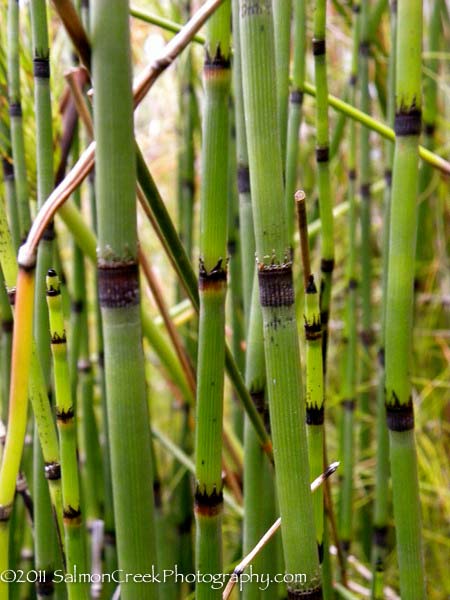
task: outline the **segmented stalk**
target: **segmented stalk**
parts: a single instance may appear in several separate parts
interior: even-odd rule
[[[285,161],[287,140],[288,106],[289,92],[289,77],[291,24],[292,0],[273,0],[275,47],[276,73],[278,118],[281,144],[282,159]]]
[[[299,132],[302,116],[303,94],[302,90],[305,77],[306,59],[306,2],[302,0],[295,0],[293,8],[294,21],[293,30],[293,39],[294,47],[292,81],[289,99],[287,135],[285,200],[288,228],[288,235],[292,245],[295,228],[295,224],[293,198],[296,190],[299,167],[298,163],[299,153]]]
[[[374,600],[382,600],[384,596],[385,561],[388,549],[388,522],[390,514],[389,505],[389,439],[385,413],[385,340],[386,318],[386,298],[388,274],[389,239],[392,172],[394,146],[386,141],[385,148],[385,183],[382,252],[382,294],[381,317],[378,353],[378,373],[376,431],[376,468],[375,491],[373,519],[372,562],[373,577],[371,594]],[[396,51],[397,0],[390,0],[390,32],[391,48],[388,67],[388,89],[387,112],[388,124],[393,127],[395,115],[395,73]]]
[[[424,290],[430,263],[435,255],[435,242],[433,200],[433,195],[430,187],[433,182],[433,170],[429,164],[423,163],[420,168],[419,183],[419,203],[418,222],[420,226],[417,233],[416,268],[416,286]],[[435,77],[438,71],[438,62],[437,58],[430,58],[426,64],[430,74],[424,78],[423,90],[424,94],[423,121],[424,146],[433,152],[436,144],[436,122],[438,114],[438,85]],[[430,52],[438,52],[441,46],[441,9],[440,2],[435,0],[433,6],[428,27],[428,43]]]
[[[137,256],[135,148],[133,138],[133,105],[131,89],[131,63],[127,0],[116,0],[113,11],[108,0],[96,0],[91,7],[92,70],[94,87],[94,122],[97,145],[95,186],[97,203],[98,239],[98,286],[104,336],[106,392],[116,530],[119,568],[135,573],[148,573],[156,562],[150,430],[145,383],[144,360],[142,347]],[[157,597],[157,587],[152,584],[131,581],[121,584],[121,597],[125,600],[133,598],[152,599]]]
[[[328,89],[326,51],[326,0],[317,0],[315,4],[314,23],[313,48],[316,89],[316,154],[319,205],[322,229],[321,270],[322,274],[320,296],[320,302],[322,333],[323,363],[324,370],[326,373],[326,362],[328,338],[328,324],[330,311],[331,297],[332,277],[334,266],[334,234],[331,191],[329,167],[329,132],[328,109]]]
[[[324,413],[325,403],[323,379],[322,348],[322,332],[320,316],[319,296],[311,269],[309,253],[309,247],[305,195],[303,191],[298,191],[295,196],[299,230],[305,295],[304,302],[304,326],[306,345],[306,417],[309,459],[312,479],[316,479],[324,470]],[[323,559],[324,543],[324,497],[322,489],[318,489],[313,497],[313,502],[316,536],[320,563]]]
[[[47,295],[47,301],[49,316],[55,392],[55,406],[61,453],[61,462],[64,524],[66,555],[68,572],[73,573],[75,568],[81,573],[85,573],[87,568],[85,543],[80,502],[80,491],[77,454],[75,408],[74,400],[72,396],[67,353],[67,344],[59,278],[54,270],[50,269],[46,277]],[[77,581],[68,583],[67,589],[70,600],[88,599],[89,595],[87,582]]]
[[[37,201],[39,209],[54,188],[53,160],[52,113],[51,105],[49,45],[47,21],[47,10],[45,0],[33,0],[30,5],[31,11],[33,54],[34,98],[36,121]],[[54,229],[51,223],[39,245],[37,257],[34,314],[34,334],[47,388],[50,391],[50,370],[51,358],[48,313],[45,301],[45,277],[53,261],[53,249]],[[34,490],[36,506],[35,531],[35,552],[36,568],[45,570],[52,574],[56,567],[55,535],[52,531],[52,515],[48,495],[47,484],[44,478],[44,466],[38,443],[35,443],[34,474]],[[48,584],[42,587],[37,583],[37,595],[43,595],[49,592]]]
[[[258,278],[263,320],[267,383],[279,505],[282,519],[282,535],[286,572],[294,573],[301,569],[307,576],[307,582],[288,585],[288,597],[321,597],[320,575],[315,537],[312,501],[309,485],[309,470],[305,428],[305,410],[302,388],[290,251],[284,206],[283,171],[277,115],[277,100],[273,82],[275,78],[275,66],[272,9],[270,1],[262,0],[250,3],[240,1],[240,26],[242,50],[242,76],[247,129],[247,137],[255,229]]]
[[[8,0],[8,87],[9,109],[11,128],[11,141],[15,172],[15,181],[18,213],[19,219],[19,240],[23,241],[27,235],[31,222],[28,192],[27,172],[25,160],[25,150],[22,115],[20,76],[20,47],[19,22],[20,10],[18,0]]]
[[[363,350],[361,358],[361,381],[364,387],[359,396],[359,404],[361,412],[361,422],[359,436],[359,443],[362,460],[366,459],[369,451],[370,435],[369,417],[372,413],[373,393],[368,384],[372,374],[374,338],[372,320],[372,288],[371,207],[371,171],[370,148],[370,130],[361,126],[359,140],[360,189],[361,201],[360,215],[361,225],[361,239],[360,243],[361,261],[360,293],[361,297],[361,338]],[[369,22],[370,0],[362,0],[360,18],[359,65],[358,72],[360,83],[360,110],[369,115],[371,108],[369,86],[369,67],[370,51]],[[361,510],[360,519],[364,548],[369,556],[371,526],[370,525],[371,510],[366,506]]]
[[[396,111],[394,127],[396,136],[393,171],[385,335],[386,347],[386,409],[390,443],[390,458],[401,594],[403,598],[420,599],[425,598],[425,578],[422,545],[421,522],[414,426],[414,414],[410,374],[412,342],[415,251],[417,220],[418,162],[418,145],[421,128],[421,58],[422,36],[422,0],[398,0],[398,13],[396,75]]]
[[[221,469],[224,370],[225,358],[225,302],[227,275],[226,254],[227,228],[229,111],[230,69],[230,1],[226,1],[209,20],[207,35],[204,68],[205,102],[203,121],[202,165],[203,179],[201,194],[199,291],[200,299],[198,364],[197,385],[197,425],[195,435],[196,474],[195,510],[197,528],[196,537],[196,568],[202,573],[218,573],[222,571],[222,543],[221,532],[223,501]],[[212,590],[209,584],[197,583],[196,598],[221,598],[220,590]]]

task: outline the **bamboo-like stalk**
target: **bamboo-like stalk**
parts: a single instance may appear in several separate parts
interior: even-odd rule
[[[96,188],[98,232],[98,286],[103,325],[105,352],[105,372],[114,502],[119,567],[126,572],[149,573],[156,560],[150,432],[145,385],[144,360],[142,349],[137,258],[135,159],[133,137],[130,45],[128,22],[128,2],[124,0],[117,1],[113,12],[107,0],[97,0],[92,7],[92,68],[94,88],[94,126],[97,143]],[[157,591],[154,585],[129,582],[121,584],[121,595],[125,600],[133,598],[157,598]]]
[[[306,4],[304,0],[294,1],[293,10],[294,17],[293,36],[294,49],[292,81],[289,99],[286,160],[286,174],[285,201],[289,238],[292,242],[295,229],[293,198],[297,187],[299,144],[299,132],[302,116],[303,94],[302,90],[305,77],[306,59]]]
[[[326,371],[326,364],[328,337],[328,324],[330,312],[332,280],[334,265],[334,232],[331,189],[329,166],[329,135],[328,112],[328,89],[326,51],[326,0],[317,0],[315,5],[313,43],[312,47],[314,59],[316,90],[316,154],[318,185],[319,208],[322,224],[321,270],[320,303],[322,334],[323,362],[324,373]]]
[[[230,106],[231,115],[229,128],[230,132],[229,137],[228,180],[228,227],[227,248],[229,263],[229,282],[228,311],[230,315],[230,323],[232,330],[232,338],[231,345],[233,356],[240,371],[244,372],[245,357],[242,343],[245,338],[245,327],[243,289],[241,241],[239,214],[239,204],[238,191],[236,183],[237,177],[236,142],[235,112],[233,103],[231,101]],[[239,439],[243,440],[244,418],[242,408],[234,392],[232,405],[234,430]]]
[[[273,4],[275,47],[276,71],[277,97],[278,117],[282,157],[284,161],[286,155],[288,112],[289,86],[289,75],[290,53],[292,0],[274,0]]]
[[[386,298],[388,275],[389,239],[392,171],[394,149],[391,143],[385,142],[385,180],[386,184],[384,196],[384,219],[382,247],[382,296],[381,317],[378,352],[377,420],[376,425],[376,471],[374,504],[373,511],[372,567],[373,576],[371,593],[374,600],[382,600],[384,592],[385,562],[388,550],[388,523],[390,514],[389,505],[389,439],[385,413],[385,345],[386,323]],[[390,0],[390,34],[391,48],[388,67],[388,88],[387,111],[388,124],[393,127],[395,115],[395,87],[397,8],[397,0]]]
[[[413,294],[415,247],[417,220],[418,160],[418,144],[421,127],[421,58],[422,36],[422,0],[398,0],[398,13],[396,75],[396,104],[395,127],[396,139],[393,169],[385,335],[386,349],[386,407],[390,444],[390,458],[400,578],[400,588],[402,597],[414,599],[426,598],[422,544],[420,504],[414,426],[414,416],[410,375],[413,315]]]
[[[247,144],[246,137],[243,99],[241,53],[239,23],[239,0],[232,0],[232,20],[234,56],[233,61],[233,83],[235,116],[237,171],[237,185],[239,197],[239,217],[241,236],[240,245],[242,269],[242,287],[245,322],[245,328],[248,329],[249,324],[251,300],[254,275],[254,235],[249,176]]]
[[[20,244],[19,231],[19,222],[17,206],[16,189],[15,181],[16,181],[14,165],[10,156],[10,147],[7,148],[7,153],[2,155],[2,165],[5,194],[5,202],[7,210],[10,230],[15,249],[17,250]],[[7,127],[0,123],[0,138],[6,138],[9,147],[9,137],[10,133]]]
[[[34,98],[36,120],[37,203],[39,209],[54,187],[53,161],[52,114],[51,104],[49,47],[46,0],[34,0],[31,4],[31,17],[33,52]],[[34,527],[35,554],[36,568],[46,571],[50,574],[57,568],[56,557],[55,536],[47,486],[44,476],[43,459],[38,443],[36,441],[34,463],[34,490],[36,506],[36,515]],[[50,368],[51,360],[49,322],[45,298],[46,289],[45,278],[53,259],[53,246],[54,232],[53,223],[50,223],[39,245],[37,254],[35,296],[34,303],[34,334],[47,388],[50,389]],[[48,591],[46,586],[42,590],[38,584],[37,589],[38,595],[43,595]]]
[[[363,350],[361,358],[361,366],[360,377],[364,388],[359,395],[359,405],[361,413],[361,421],[359,435],[359,444],[362,460],[366,459],[368,455],[371,435],[369,422],[369,418],[372,413],[371,406],[373,402],[373,390],[367,385],[373,371],[373,346],[375,341],[372,320],[372,282],[371,195],[371,173],[372,169],[370,157],[370,131],[366,128],[361,126],[359,134],[359,151],[361,207],[360,211],[361,231],[360,249],[361,273],[360,281],[361,311],[361,329],[360,334]],[[363,113],[370,114],[371,107],[369,87],[370,33],[369,29],[370,7],[370,0],[362,0],[360,16],[359,64],[358,73],[360,85],[360,108]],[[360,522],[363,546],[367,556],[370,556],[371,508],[367,505],[361,509]]]
[[[67,568],[69,573],[73,573],[75,568],[81,573],[85,573],[87,567],[85,541],[83,534],[77,454],[75,410],[75,406],[71,390],[71,384],[67,354],[67,343],[65,330],[59,278],[54,270],[49,269],[46,280],[47,293],[54,374],[55,396],[55,404],[60,443],[63,498],[63,507]],[[69,582],[67,587],[69,600],[79,600],[88,598],[88,582],[80,581]]]
[[[323,376],[322,351],[322,332],[320,316],[319,296],[310,265],[305,196],[304,192],[298,191],[295,196],[299,230],[301,243],[301,253],[305,294],[304,307],[304,326],[306,345],[306,417],[309,458],[311,477],[315,479],[323,472],[324,464],[324,414],[325,410]],[[319,554],[319,562],[323,561],[324,541],[324,497],[321,489],[314,494],[313,502],[316,537]]]
[[[48,481],[54,514],[58,525],[58,531],[62,533],[62,502],[59,457],[57,437],[42,371],[38,358],[35,344],[33,342],[31,353],[30,378],[30,387],[29,392],[44,458],[45,466],[45,475]],[[4,209],[0,207],[0,236],[2,240],[0,247],[0,262],[5,279],[5,283],[11,305],[14,306],[16,294],[16,284],[18,273],[15,255]],[[5,453],[4,461],[13,460],[11,470],[6,467],[0,472],[0,487],[8,487],[7,479],[17,477],[19,462],[18,464],[16,453],[20,455],[24,440],[17,437],[18,426],[25,433],[26,425],[21,426],[16,420],[14,428],[8,427],[15,439],[12,458]],[[28,394],[22,395],[25,388],[10,387],[10,405],[21,405],[27,402]],[[20,375],[26,377],[28,365],[22,365]],[[4,554],[7,561],[7,551],[3,546],[0,554]],[[20,359],[15,361],[12,358],[12,364],[21,364]],[[15,318],[21,319],[24,314],[20,313]],[[9,414],[8,419],[18,418],[13,415]],[[25,410],[20,413],[25,419],[26,414]],[[19,332],[22,331],[23,326],[19,324]],[[16,344],[16,351],[20,348],[20,344]],[[15,376],[11,370],[11,376],[14,381]],[[16,476],[12,475],[17,467]],[[8,538],[3,536],[3,542]]]
[[[351,121],[349,128],[350,144],[348,163],[348,199],[349,203],[348,224],[348,255],[346,267],[346,294],[345,327],[343,342],[345,349],[343,367],[343,380],[341,388],[342,410],[340,429],[340,458],[342,465],[342,476],[339,501],[339,532],[342,551],[348,554],[352,540],[354,471],[354,453],[355,437],[354,430],[355,422],[354,415],[356,399],[357,363],[357,295],[358,289],[357,266],[357,241],[356,237],[357,223],[356,200],[357,162],[357,130],[355,121]],[[349,100],[352,105],[356,102],[356,98],[359,68],[360,46],[360,32],[361,20],[360,16],[361,4],[360,0],[353,2],[353,42],[351,71],[349,81]]]
[[[242,74],[245,110],[247,117],[247,137],[254,216],[260,299],[263,317],[267,383],[275,461],[278,498],[282,520],[282,535],[286,572],[294,573],[301,569],[307,576],[307,583],[288,586],[288,597],[321,597],[320,573],[315,538],[312,502],[309,486],[309,470],[305,430],[305,409],[301,385],[300,360],[295,313],[292,267],[283,198],[283,171],[279,133],[276,116],[277,112],[276,95],[273,85],[275,70],[272,10],[269,4],[261,0],[252,4],[251,11],[247,3],[240,2],[240,24],[242,51]]]
[[[202,167],[203,177],[201,192],[199,293],[200,298],[199,335],[195,445],[196,467],[195,513],[196,517],[196,568],[202,573],[218,573],[222,571],[222,538],[221,533],[223,504],[221,463],[225,346],[225,303],[227,276],[226,253],[227,229],[229,111],[230,69],[230,30],[231,8],[230,1],[226,0],[208,22],[204,69],[205,103],[203,119]],[[220,598],[220,590],[212,590],[209,584],[196,582],[196,598]]]
[[[27,171],[25,160],[25,150],[22,117],[20,74],[20,64],[19,5],[16,0],[8,0],[8,86],[9,108],[11,127],[11,137],[12,153],[14,162],[16,191],[19,221],[19,237],[22,242],[26,238],[31,222],[28,193]]]
[[[419,179],[419,203],[418,221],[420,225],[417,236],[416,267],[416,287],[424,289],[429,265],[435,254],[435,236],[433,222],[433,196],[430,189],[433,179],[433,172],[429,164],[422,164]],[[438,71],[438,61],[435,57],[426,62],[430,73],[424,80],[424,107],[423,112],[424,146],[430,150],[434,150],[436,143],[436,124],[438,112],[438,88],[435,76]],[[434,1],[428,27],[429,52],[438,52],[441,45],[441,11],[440,2]]]

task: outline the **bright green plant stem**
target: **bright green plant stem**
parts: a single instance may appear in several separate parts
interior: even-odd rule
[[[47,21],[47,10],[45,0],[34,0],[30,3],[33,53],[34,97],[36,125],[37,200],[39,209],[54,188],[53,162],[52,114],[50,84],[50,74],[49,45]],[[50,391],[50,372],[51,358],[48,313],[45,300],[45,277],[53,261],[53,249],[54,229],[51,223],[39,245],[37,256],[34,314],[34,333],[38,352],[44,375],[46,388]],[[34,479],[34,490],[36,506],[35,527],[35,552],[36,568],[52,573],[57,567],[56,559],[55,536],[53,529],[53,522],[46,482],[44,478],[43,462],[39,446],[36,442],[34,464],[35,468]],[[49,584],[44,585],[42,590],[38,583],[37,588],[38,596],[47,593]]]
[[[239,0],[233,0],[232,4],[233,42],[234,49],[233,68],[233,80],[235,115],[237,170],[237,185],[239,197],[239,217],[241,236],[240,245],[242,269],[242,282],[245,323],[246,330],[249,325],[251,301],[254,273],[254,233],[251,200],[247,145],[245,126],[242,80],[241,49],[240,44],[239,17]]]
[[[315,536],[312,501],[309,486],[309,470],[305,428],[305,409],[302,390],[290,251],[283,198],[283,172],[279,132],[277,124],[277,100],[273,82],[275,78],[275,60],[271,3],[262,0],[249,6],[247,2],[240,2],[240,24],[242,55],[242,76],[246,117],[250,175],[254,215],[258,277],[263,319],[267,387],[269,399],[278,496],[282,523],[283,549],[287,573],[295,573],[300,569],[307,574],[307,583],[288,586],[288,597],[321,597],[320,575]]]
[[[418,222],[420,226],[417,233],[416,268],[416,286],[420,289],[424,289],[430,264],[435,254],[435,244],[433,200],[434,200],[431,188],[433,181],[433,171],[429,164],[422,163],[419,178],[419,203]],[[436,124],[438,113],[438,85],[435,77],[438,71],[439,63],[436,58],[432,58],[427,61],[426,65],[430,73],[424,80],[423,90],[424,94],[423,120],[424,138],[424,146],[433,152],[436,144]],[[438,52],[441,46],[441,11],[440,2],[434,1],[428,27],[429,52]]]
[[[340,428],[340,456],[342,468],[342,475],[339,502],[339,532],[341,545],[344,552],[349,552],[352,538],[354,473],[354,445],[355,437],[354,430],[355,422],[354,415],[356,398],[357,334],[357,290],[358,286],[357,271],[357,243],[356,239],[357,223],[356,199],[357,163],[357,129],[355,121],[351,121],[349,125],[348,193],[349,208],[348,219],[348,256],[346,268],[346,297],[344,343],[343,380],[341,389],[342,403],[342,410]],[[356,97],[359,66],[358,54],[360,38],[360,11],[361,5],[359,1],[353,3],[353,43],[351,71],[349,81],[349,99],[352,104],[356,102]]]
[[[298,191],[295,195],[295,199],[300,239],[301,258],[303,267],[304,299],[304,328],[306,344],[306,418],[308,442],[309,461],[311,472],[311,477],[315,479],[323,472],[325,463],[324,415],[325,411],[325,396],[322,357],[322,333],[319,296],[311,269],[305,195],[303,191]],[[314,515],[317,543],[319,554],[319,560],[322,564],[324,553],[324,496],[322,490],[318,490],[313,498]]]
[[[326,362],[328,338],[328,325],[331,301],[332,278],[334,266],[334,222],[332,210],[332,199],[329,166],[329,145],[328,92],[326,51],[326,0],[317,0],[315,6],[313,48],[316,88],[317,92],[316,99],[316,154],[318,185],[319,208],[322,224],[321,270],[322,271],[320,301],[323,356],[323,368],[326,373]]]
[[[44,458],[46,479],[47,477],[54,514],[57,518],[58,530],[62,534],[62,500],[58,442],[41,366],[37,354],[36,346],[33,341],[31,356],[29,395],[31,402]],[[12,501],[12,496],[8,499],[8,494],[14,494],[14,483],[18,472],[23,443],[21,434],[25,435],[26,423],[21,424],[15,416],[12,438],[14,442],[10,456],[5,452],[5,457],[0,476],[0,484],[6,495],[0,501],[1,506]],[[0,215],[0,261],[5,280],[5,285],[11,304],[14,305],[18,269],[4,208],[0,208]],[[0,525],[2,529],[1,540],[2,544],[7,543],[8,531],[8,519],[4,519]],[[0,555],[4,558],[5,569],[8,564],[8,553],[4,545],[0,547]],[[19,375],[21,379],[26,377],[26,373],[22,364]],[[26,402],[28,395],[28,390],[25,386],[25,396],[21,400]],[[26,410],[20,414],[26,419]]]
[[[359,405],[361,416],[359,435],[359,445],[362,461],[368,457],[371,434],[369,422],[370,415],[373,414],[373,390],[369,383],[373,371],[374,355],[373,349],[375,340],[373,331],[372,314],[372,236],[371,215],[372,211],[371,190],[370,131],[367,127],[361,127],[359,133],[359,178],[361,202],[360,214],[361,230],[360,251],[361,273],[359,287],[359,291],[361,299],[361,323],[360,334],[363,350],[361,358],[360,378],[364,387],[359,396]],[[358,72],[360,92],[360,109],[366,114],[370,114],[371,108],[369,85],[369,68],[371,45],[369,23],[370,0],[362,0],[360,15],[359,64]],[[371,509],[368,502],[361,510],[359,516],[362,545],[367,557],[370,557],[371,517]],[[362,481],[368,494],[367,482]]]
[[[384,218],[382,246],[382,296],[381,317],[378,352],[378,375],[376,429],[376,468],[375,491],[373,512],[372,569],[373,575],[371,592],[373,600],[382,600],[384,596],[385,562],[388,550],[388,524],[390,515],[389,502],[389,439],[385,413],[385,350],[386,316],[386,298],[388,274],[389,240],[392,168],[394,149],[392,144],[385,142],[385,179],[386,185],[384,195]],[[390,5],[390,33],[391,49],[389,57],[388,74],[387,118],[389,125],[394,126],[395,110],[395,73],[396,51],[397,1],[391,0]]]
[[[303,94],[303,85],[305,77],[306,57],[306,4],[304,0],[294,1],[293,10],[294,19],[293,30],[293,40],[294,48],[292,80],[289,99],[287,134],[285,201],[289,239],[292,245],[295,230],[294,205],[293,199],[296,190],[299,168],[298,164],[299,152],[299,132],[302,116]]]
[[[421,58],[422,36],[422,0],[399,0],[398,6],[397,50],[396,65],[396,111],[394,128],[396,136],[393,170],[387,292],[385,341],[386,345],[386,409],[390,443],[390,457],[401,596],[410,599],[421,599],[426,597],[421,527],[420,500],[418,482],[411,381],[410,377],[413,321],[413,295],[417,217],[418,165],[418,145],[421,126]]]
[[[204,68],[205,103],[203,121],[202,163],[203,167],[203,180],[201,192],[199,295],[200,299],[196,418],[197,425],[195,433],[196,479],[195,504],[196,526],[196,568],[202,573],[218,573],[222,571],[222,522],[223,500],[221,471],[224,369],[225,359],[225,301],[227,277],[226,252],[227,230],[229,112],[229,94],[231,78],[230,65],[230,2],[227,0],[209,20],[207,33]],[[221,598],[220,590],[212,590],[209,584],[196,583],[196,595],[197,599]]]
[[[304,324],[306,343],[306,418],[308,440],[308,444],[311,478],[314,479],[322,473],[324,468],[324,397],[322,351],[322,334],[320,318],[319,295],[315,284],[313,275],[310,275],[309,281],[305,291],[305,303]],[[316,537],[319,553],[319,558],[321,562],[323,557],[324,509],[323,491],[320,487],[313,496],[313,501]]]
[[[393,129],[366,114],[335,96],[328,94],[328,102],[331,107],[337,111],[343,113],[364,125],[388,140],[395,141],[395,133]],[[450,174],[450,163],[442,157],[422,146],[419,146],[419,154],[420,158],[442,172]],[[304,92],[309,95],[315,97],[317,96],[317,92],[316,87],[305,81],[303,88]]]
[[[196,109],[196,100],[194,84],[194,74],[192,50],[189,46],[180,60],[179,121],[178,185],[178,209],[180,237],[189,257],[192,257],[193,233],[193,212],[195,192],[195,157],[194,136]],[[182,17],[187,20],[190,15],[190,0],[182,3],[184,8]]]
[[[274,0],[273,4],[275,47],[276,73],[278,115],[282,157],[283,161],[286,155],[287,135],[288,110],[289,88],[289,75],[290,53],[292,0]]]
[[[115,518],[119,568],[135,573],[149,573],[156,560],[153,497],[151,446],[139,309],[139,289],[137,255],[135,168],[135,154],[133,138],[133,106],[131,88],[131,63],[128,18],[128,1],[116,0],[113,12],[107,0],[96,0],[91,7],[92,70],[94,87],[94,121],[97,144],[96,167],[96,190],[98,233],[98,285],[104,337],[106,393],[108,412]],[[156,585],[129,582],[121,584],[121,597],[125,600],[134,598],[153,599],[157,597]]]
[[[50,269],[46,279],[51,341],[51,346],[53,361],[56,416],[60,442],[63,502],[63,512],[67,566],[69,574],[73,572],[75,567],[80,572],[86,572],[87,567],[85,542],[82,521],[77,454],[75,408],[71,390],[71,385],[67,355],[67,344],[62,304],[59,278],[54,270]],[[87,583],[79,581],[67,584],[69,600],[80,600],[89,598]]]
[[[27,173],[25,159],[25,150],[22,117],[20,74],[20,66],[19,3],[15,0],[8,0],[8,86],[9,108],[11,127],[11,141],[15,172],[15,180],[19,222],[19,237],[22,242],[25,238],[31,225],[28,191]]]
[[[8,215],[9,226],[15,249],[17,250],[20,244],[19,231],[19,225],[16,192],[16,179],[14,165],[10,156],[10,148],[8,148],[7,155],[2,155],[2,164],[5,195],[5,202]],[[8,128],[0,124],[0,137],[9,136]],[[9,145],[9,138],[8,140],[8,147]]]

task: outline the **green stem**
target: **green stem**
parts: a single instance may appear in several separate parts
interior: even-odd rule
[[[316,88],[317,92],[316,99],[316,152],[318,187],[319,207],[322,225],[321,278],[320,304],[322,333],[323,363],[324,372],[326,372],[326,366],[328,339],[328,324],[330,312],[332,280],[334,265],[334,222],[332,210],[332,203],[329,164],[329,145],[328,92],[326,48],[326,0],[316,0],[314,19],[314,27],[313,48]]]
[[[305,409],[301,383],[300,360],[295,311],[290,251],[284,206],[283,172],[279,131],[277,124],[277,100],[273,82],[275,78],[275,66],[272,12],[270,2],[261,0],[250,5],[240,2],[240,26],[242,50],[242,74],[245,110],[247,117],[247,137],[254,218],[259,286],[263,318],[266,373],[275,461],[278,498],[282,520],[282,536],[285,562],[287,573],[304,572],[308,583],[288,585],[288,597],[321,597],[320,573],[315,538],[312,501],[309,485],[309,470],[305,428]]]
[[[421,80],[422,0],[399,0],[398,5],[397,52],[396,65],[396,107],[395,126],[396,138],[393,171],[386,316],[386,406],[390,443],[390,458],[399,565],[401,594],[404,598],[421,599],[426,597],[421,527],[420,501],[418,481],[413,408],[410,372],[412,343],[415,248],[417,221],[418,155],[418,144],[421,127]]]
[[[96,169],[96,187],[98,234],[98,284],[105,348],[105,372],[114,502],[119,567],[126,572],[149,573],[156,561],[151,446],[139,309],[139,283],[138,278],[135,181],[135,156],[133,136],[133,105],[131,87],[131,64],[127,0],[117,0],[114,12],[106,0],[97,0],[92,7],[92,68],[94,88],[94,121],[97,144]],[[152,599],[157,597],[157,588],[153,585],[131,581],[121,584],[121,597],[125,600],[133,598]]]
[[[61,452],[61,462],[63,501],[63,510],[67,566],[69,574],[74,572],[75,567],[81,573],[87,569],[85,542],[83,532],[80,499],[80,490],[78,468],[76,436],[75,408],[72,394],[67,354],[67,345],[59,279],[55,271],[50,269],[47,275],[47,301],[49,313],[51,344],[53,359],[55,395],[55,405]],[[69,600],[86,600],[89,596],[87,582],[76,581],[68,584],[68,594]]]
[[[203,180],[201,192],[199,293],[200,299],[196,419],[197,425],[195,433],[196,471],[195,510],[197,528],[196,537],[196,568],[202,573],[218,573],[222,571],[222,544],[221,533],[223,502],[222,485],[222,433],[225,345],[225,301],[227,276],[226,259],[228,184],[229,96],[231,75],[230,70],[230,4],[228,0],[217,11],[208,22],[204,69],[205,99],[202,152]],[[209,584],[196,583],[196,595],[198,599],[221,598],[221,590],[212,590]]]

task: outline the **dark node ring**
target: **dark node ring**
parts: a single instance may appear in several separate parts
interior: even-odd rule
[[[412,109],[407,112],[398,112],[395,116],[394,126],[395,136],[407,136],[420,135],[421,131],[421,113],[420,109]]]
[[[39,78],[48,79],[50,76],[50,63],[48,57],[44,58],[38,57],[33,58],[33,73],[35,78]]]

